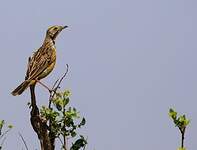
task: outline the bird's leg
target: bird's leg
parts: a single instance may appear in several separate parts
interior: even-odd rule
[[[39,80],[36,79],[36,83],[37,82],[40,84],[49,91],[50,94],[53,90],[52,90],[47,86]]]

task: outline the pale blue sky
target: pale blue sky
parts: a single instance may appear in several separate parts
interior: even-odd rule
[[[83,0],[61,0],[57,1],[37,0],[32,1],[20,0],[16,1],[6,0],[1,0],[0,11],[1,24],[0,29],[1,52],[0,59],[1,76],[0,81],[0,94],[1,98],[0,113],[0,118],[5,119],[15,126],[14,130],[10,133],[5,144],[5,150],[21,150],[23,146],[21,139],[18,136],[18,131],[22,133],[28,144],[31,149],[39,148],[39,144],[29,122],[29,111],[26,105],[30,98],[27,90],[22,96],[14,97],[9,93],[23,80],[26,69],[27,58],[41,45],[47,28],[52,25],[69,25],[68,29],[61,33],[56,42],[57,48],[57,64],[55,69],[43,82],[49,84],[53,83],[64,71],[64,67],[67,62],[70,66],[70,72],[62,86],[71,89],[72,93],[72,105],[77,107],[87,120],[86,128],[82,131],[88,138],[89,144],[87,150],[159,150],[176,149],[180,142],[178,129],[175,129],[167,114],[170,107],[175,107],[180,113],[186,113],[191,120],[191,124],[188,129],[186,135],[186,147],[190,150],[196,149],[197,129],[196,108],[197,102],[197,73],[196,69],[197,63],[197,46],[196,42],[197,38],[197,1],[191,0]],[[47,103],[48,92],[39,86],[37,88],[40,105]]]

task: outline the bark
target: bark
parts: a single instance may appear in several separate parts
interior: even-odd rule
[[[41,117],[40,114],[39,110],[36,103],[35,90],[35,85],[31,85],[33,86],[30,86],[31,98],[31,103],[32,107],[30,115],[32,116],[30,118],[31,124],[34,130],[37,134],[38,138],[40,141],[41,150],[53,150],[55,149],[54,142],[55,142],[54,138],[51,138],[50,133],[49,133],[46,119]]]

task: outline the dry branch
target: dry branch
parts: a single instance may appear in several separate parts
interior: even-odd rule
[[[47,125],[47,121],[45,118],[41,117],[41,115],[39,111],[39,109],[36,103],[35,90],[35,85],[31,85],[33,86],[30,86],[31,100],[31,111],[30,116],[31,114],[30,121],[31,119],[31,124],[35,132],[36,132],[39,139],[40,140],[41,150],[54,150],[55,148],[55,144],[54,146],[55,141],[55,137],[56,138],[51,129],[51,123],[49,119],[49,125]],[[60,85],[61,84],[63,80],[66,76],[68,72],[68,64],[65,66],[67,67],[66,71],[61,78],[57,80],[54,84],[52,89],[50,93],[49,102],[49,108],[51,108],[51,104],[52,100],[55,95],[57,90],[59,89]]]

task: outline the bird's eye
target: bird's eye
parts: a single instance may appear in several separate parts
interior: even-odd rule
[[[55,27],[54,30],[57,30],[59,28]]]

